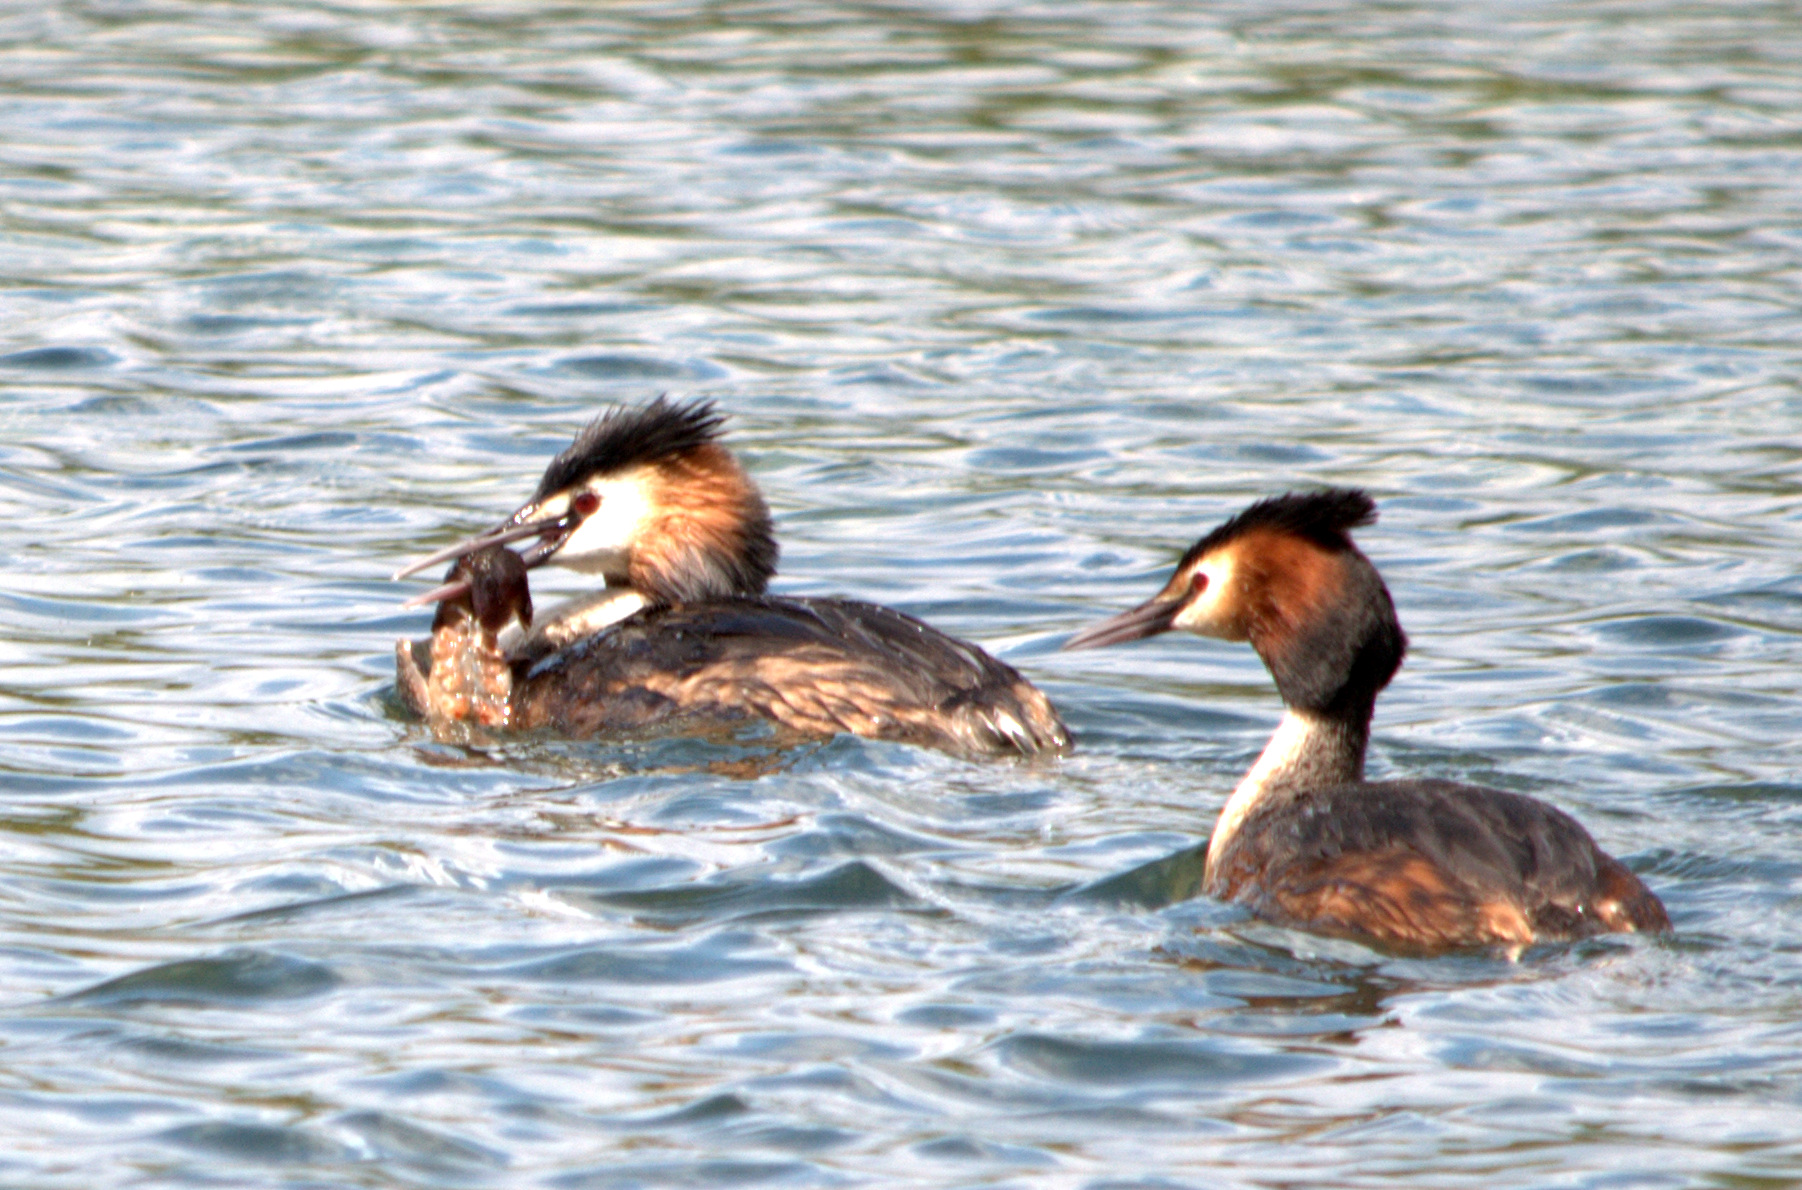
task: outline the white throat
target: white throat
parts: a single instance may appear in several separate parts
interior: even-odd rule
[[[645,595],[631,587],[605,587],[598,591],[574,598],[555,607],[535,619],[531,630],[518,639],[504,642],[509,658],[538,659],[623,620],[647,606],[650,602]]]
[[[1364,744],[1362,733],[1351,731],[1343,722],[1289,708],[1256,762],[1241,780],[1218,817],[1211,836],[1204,880],[1213,881],[1216,857],[1223,855],[1248,814],[1267,799],[1362,780]]]

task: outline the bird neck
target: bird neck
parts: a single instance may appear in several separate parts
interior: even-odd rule
[[[1245,819],[1256,808],[1315,790],[1362,780],[1370,718],[1368,710],[1348,717],[1289,708],[1256,762],[1241,780],[1218,817],[1210,840],[1206,879],[1213,880],[1217,858],[1223,855]]]
[[[509,656],[522,659],[536,659],[591,635],[638,612],[653,603],[642,592],[630,587],[609,585],[596,592],[569,600],[539,617],[520,641],[510,642]]]

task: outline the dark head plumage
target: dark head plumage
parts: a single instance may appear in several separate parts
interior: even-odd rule
[[[613,408],[596,417],[579,433],[573,443],[550,461],[532,501],[541,501],[592,476],[617,472],[680,455],[718,440],[726,418],[712,400],[672,401],[662,394],[643,406]]]
[[[1361,489],[1331,488],[1313,492],[1292,492],[1258,501],[1208,533],[1187,550],[1178,565],[1179,569],[1252,530],[1265,529],[1297,536],[1332,552],[1355,549],[1348,534],[1351,529],[1376,523],[1377,512],[1374,500]]]
[[[1064,647],[1080,649],[1124,642],[1178,628],[1225,639],[1249,641],[1265,661],[1290,707],[1347,718],[1364,717],[1405,656],[1406,638],[1396,620],[1392,599],[1378,572],[1350,539],[1349,530],[1375,521],[1375,501],[1356,489],[1328,489],[1315,492],[1291,493],[1259,501],[1207,533],[1186,552],[1162,591],[1145,603],[1075,634]]]
[[[1299,539],[1339,559],[1336,584],[1316,593],[1305,581],[1298,587],[1267,583],[1252,602],[1251,639],[1290,707],[1367,721],[1373,703],[1406,656],[1407,639],[1397,620],[1391,596],[1377,571],[1351,540],[1349,530],[1376,522],[1376,503],[1362,489],[1334,488],[1311,492],[1289,493],[1257,502],[1212,531],[1185,554],[1185,564],[1254,533],[1267,532]],[[1254,573],[1262,569],[1262,560],[1253,555],[1244,562]]]

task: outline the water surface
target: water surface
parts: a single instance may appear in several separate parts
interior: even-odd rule
[[[1802,1180],[1802,680],[1802,22],[1782,3],[393,5],[64,2],[0,15],[0,1182],[23,1187],[186,1186],[1757,1186]],[[986,644],[1046,687],[1079,733],[1080,751],[1053,764],[981,764],[855,739],[790,750],[677,741],[441,746],[394,704],[391,642],[425,629],[387,573],[513,509],[550,455],[599,407],[661,393],[717,399],[778,517],[785,591],[879,599]],[[1372,770],[1481,781],[1546,797],[1577,814],[1667,900],[1679,932],[1494,958],[1402,959],[1269,927],[1194,893],[1197,842],[1279,711],[1248,650],[1185,638],[1062,656],[1067,631],[1146,597],[1183,545],[1258,495],[1323,482],[1368,486],[1383,514],[1361,540],[1389,579],[1415,647],[1377,719]]]

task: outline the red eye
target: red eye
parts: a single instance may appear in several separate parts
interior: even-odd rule
[[[572,507],[577,516],[585,518],[593,514],[599,507],[601,503],[600,497],[591,491],[583,491],[576,496],[572,502]]]
[[[1190,582],[1192,593],[1199,594],[1204,593],[1208,585],[1208,577],[1205,572],[1197,571],[1192,575]]]

